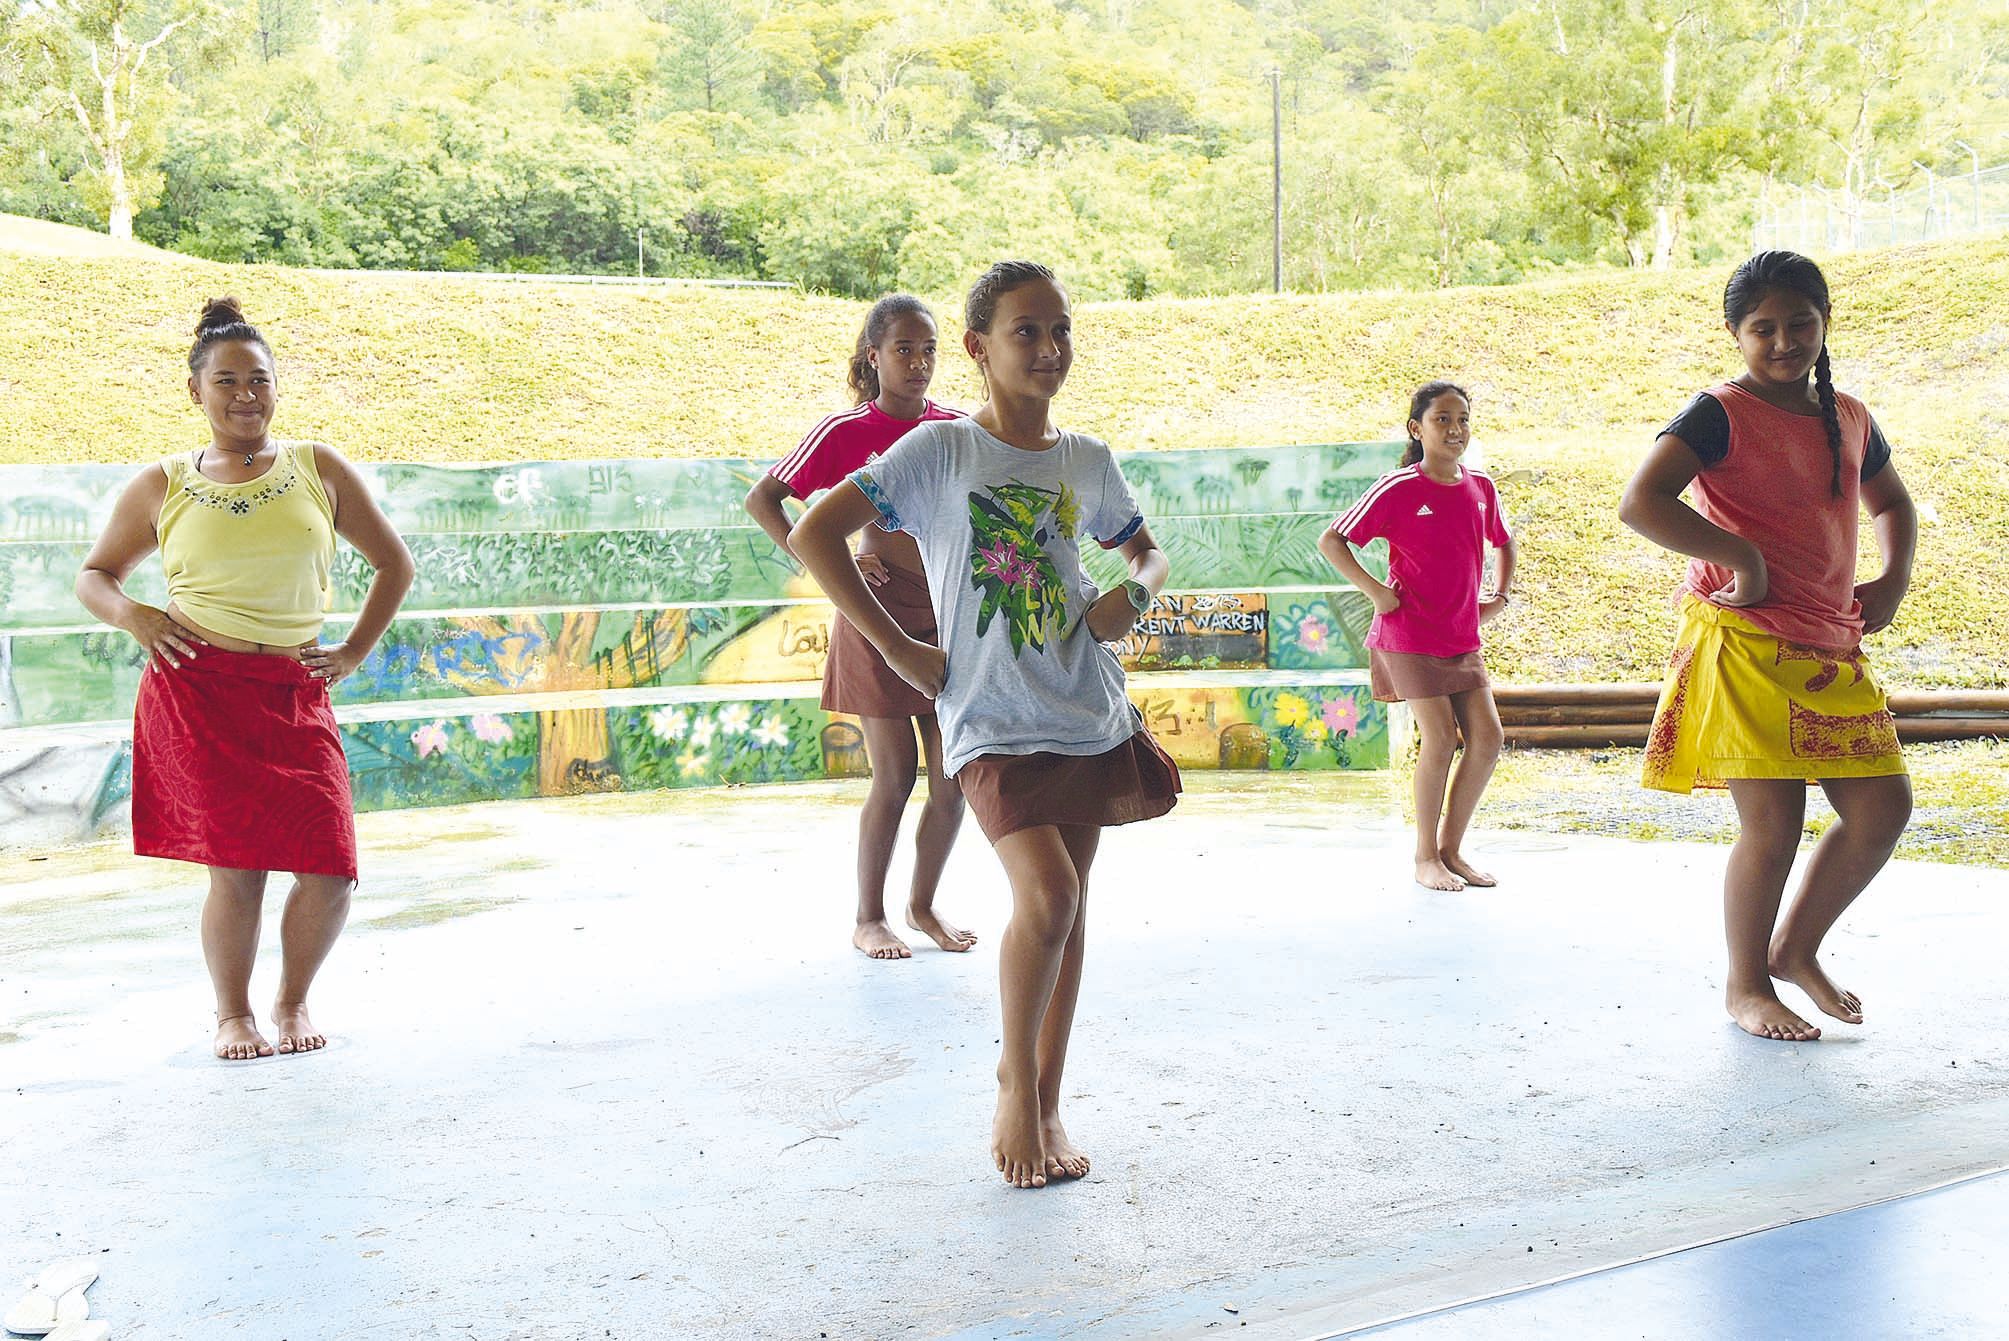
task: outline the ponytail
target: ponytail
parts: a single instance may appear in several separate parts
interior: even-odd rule
[[[1419,423],[1437,397],[1449,393],[1456,394],[1470,406],[1471,397],[1464,387],[1446,380],[1435,380],[1421,386],[1412,396],[1407,423]],[[1423,459],[1422,439],[1404,425],[1408,436],[1408,444],[1400,464],[1405,467],[1417,464]]]
[[[920,315],[932,319],[932,313],[919,298],[905,294],[890,294],[882,297],[874,304],[859,332],[847,369],[847,382],[858,405],[875,400],[881,389],[877,371],[871,362],[870,351],[882,342],[892,322],[902,315]]]

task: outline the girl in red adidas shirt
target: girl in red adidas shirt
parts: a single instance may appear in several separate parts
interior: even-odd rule
[[[1795,983],[1824,1014],[1860,1024],[1862,1001],[1830,980],[1817,958],[1826,934],[1889,858],[1911,815],[1912,795],[1891,712],[1863,657],[1860,639],[1891,624],[1908,587],[1917,536],[1916,513],[1882,433],[1861,402],[1833,388],[1826,342],[1831,311],[1827,283],[1811,259],[1773,250],[1744,261],[1725,286],[1724,320],[1746,364],[1740,376],[1699,394],[1662,432],[1626,490],[1618,514],[1634,531],[1689,558],[1673,655],[1648,741],[1643,780],[1647,787],[1685,793],[1695,785],[1728,787],[1741,826],[1726,870],[1727,1010],[1739,1026],[1761,1038],[1803,1042],[1822,1032],[1782,1002],[1774,980]],[[1800,845],[1808,785],[1818,784],[1837,813],[1805,866],[1798,894],[1780,921],[1781,898]],[[1867,582],[1856,582],[1859,516],[1866,509],[1873,522],[1884,571]]]
[[[859,890],[854,945],[872,959],[907,959],[912,952],[889,925],[884,906],[884,884],[922,751],[928,763],[929,792],[916,833],[916,857],[906,921],[946,951],[968,951],[977,938],[939,918],[933,907],[937,886],[962,820],[963,802],[957,781],[945,775],[933,701],[891,670],[874,647],[841,614],[833,617],[822,700],[825,709],[859,716],[873,777],[861,817],[857,872]],[[937,329],[927,306],[909,295],[888,295],[874,304],[859,335],[847,378],[858,404],[822,420],[791,454],[763,475],[746,497],[746,510],[783,550],[793,555],[783,497],[803,498],[839,483],[922,422],[962,417],[926,398],[937,356]],[[911,535],[868,527],[855,557],[861,573],[906,634],[936,644],[936,621],[917,543]]]
[[[1401,468],[1384,476],[1320,538],[1319,549],[1344,576],[1370,598],[1376,611],[1367,639],[1374,698],[1408,703],[1419,732],[1420,748],[1413,786],[1418,832],[1414,878],[1427,888],[1449,891],[1497,884],[1493,876],[1472,866],[1461,853],[1464,836],[1502,748],[1502,731],[1480,654],[1479,626],[1506,608],[1516,551],[1502,519],[1493,482],[1460,462],[1470,440],[1470,397],[1457,385],[1437,380],[1413,395],[1407,429],[1411,443]],[[1388,581],[1379,581],[1363,566],[1353,548],[1381,538],[1389,544]],[[1482,595],[1487,543],[1498,550],[1493,594]],[[1451,771],[1462,735],[1464,756]]]

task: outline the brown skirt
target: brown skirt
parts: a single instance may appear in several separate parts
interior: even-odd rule
[[[1476,650],[1455,657],[1443,657],[1386,651],[1376,648],[1369,648],[1372,698],[1382,702],[1405,701],[1445,696],[1491,686],[1480,653]]]
[[[866,717],[899,719],[935,715],[935,703],[892,670],[869,640],[839,613],[833,619],[821,701],[823,709]],[[889,580],[871,590],[902,631],[932,645],[938,645],[936,618],[924,576],[887,565]]]
[[[957,775],[965,800],[989,840],[994,843],[1013,832],[1045,825],[1117,826],[1162,816],[1172,809],[1182,788],[1178,767],[1146,729],[1139,729],[1123,743],[1099,755],[1074,756],[1042,752],[1023,755],[985,754],[967,762]]]

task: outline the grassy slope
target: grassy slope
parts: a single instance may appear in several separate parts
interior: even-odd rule
[[[184,260],[10,255],[0,235],[0,461],[148,460],[191,440],[199,422],[178,388],[189,326],[203,296],[234,290],[280,350],[285,432],[326,437],[359,458],[458,461],[657,455],[775,456],[842,397],[842,364],[860,317],[859,304],[779,292],[616,288],[222,266]],[[1638,451],[1692,391],[1734,371],[1734,350],[1716,322],[1722,274],[1586,276],[1512,288],[1320,297],[1245,297],[1092,306],[1080,315],[1080,363],[1065,395],[1066,420],[1124,447],[1185,447],[1346,440],[1390,435],[1414,384],[1434,375],[1459,376],[1475,390],[1480,434],[1523,546],[1522,603],[1490,633],[1495,672],[1511,680],[1656,678],[1665,655],[1675,562],[1618,528],[1612,506]],[[1896,629],[1873,644],[1895,684],[2005,684],[2001,592],[2009,589],[2009,464],[2009,240],[1841,257],[1827,266],[1839,306],[1833,344],[1840,384],[1864,397],[1899,448],[1905,477],[1928,511],[1914,593]],[[977,391],[966,360],[952,351],[935,389],[944,400],[969,403]],[[956,302],[936,304],[952,334]]]

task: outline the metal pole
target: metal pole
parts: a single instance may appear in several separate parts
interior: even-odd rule
[[[1957,147],[1966,150],[1970,155],[1972,164],[1971,175],[1974,223],[1975,232],[1979,234],[1983,229],[1982,191],[1978,151],[1963,140],[1957,140],[1952,143]]]
[[[1934,220],[1937,214],[1936,187],[1936,175],[1933,169],[1915,160],[1913,166],[1923,170],[1928,178],[1928,201],[1924,233],[1926,241],[1931,239]]]
[[[1280,293],[1282,286],[1281,165],[1281,101],[1280,92],[1281,70],[1273,67],[1269,75],[1272,88],[1273,133],[1272,137],[1273,159],[1272,208],[1273,292]]]

